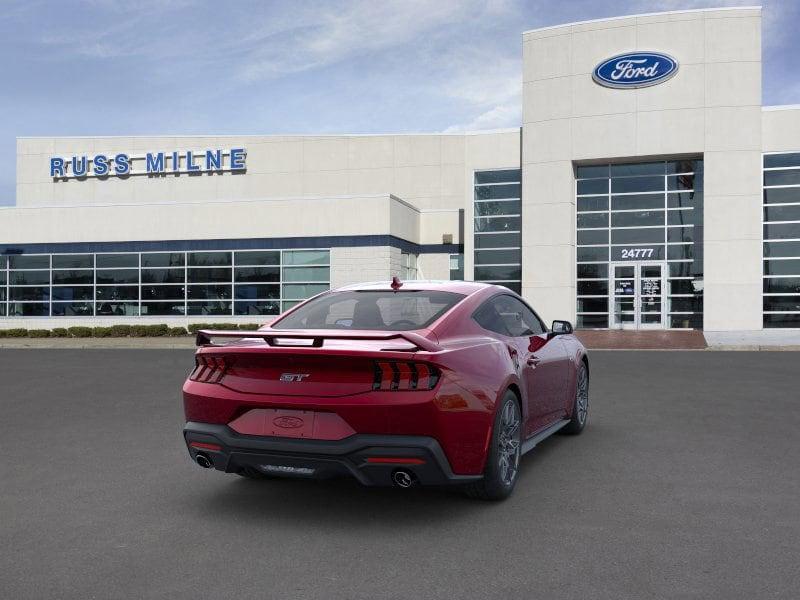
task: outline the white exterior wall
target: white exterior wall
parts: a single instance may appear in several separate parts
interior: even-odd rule
[[[712,330],[761,329],[761,41],[761,9],[722,9],[677,12],[585,22],[524,33],[523,159],[523,291],[545,318],[575,318],[575,199],[573,162],[641,160],[691,154],[705,156],[705,328]],[[676,76],[656,86],[638,89],[610,89],[595,84],[591,76],[594,66],[612,56],[637,49],[664,52],[676,58],[681,66]]]
[[[391,271],[392,249],[388,246],[379,246],[375,247],[347,247],[331,248],[330,252],[331,268],[331,289],[362,282],[387,280]]]

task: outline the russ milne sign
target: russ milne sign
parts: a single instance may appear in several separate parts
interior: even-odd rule
[[[125,153],[118,153],[113,155],[99,154],[92,156],[50,157],[50,177],[55,179],[121,177],[132,175],[187,174],[221,172],[242,172],[246,170],[246,148],[233,148],[229,150],[210,149],[199,152],[190,151],[150,152],[140,155],[129,155]],[[133,167],[138,162],[138,168]]]
[[[667,80],[676,74],[678,69],[678,61],[665,54],[653,52],[631,52],[612,57],[597,65],[593,72],[593,80],[600,85],[611,88],[640,88],[656,85]]]

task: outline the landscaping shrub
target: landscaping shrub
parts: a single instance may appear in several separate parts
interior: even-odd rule
[[[198,330],[205,329],[210,329],[212,328],[211,324],[205,323],[193,323],[188,326],[188,331],[192,334],[196,334]]]
[[[50,337],[51,333],[50,330],[42,329],[37,329],[35,330],[28,330],[28,337],[33,338],[45,338]]]
[[[55,328],[51,330],[51,337],[58,337],[60,338],[69,337],[68,329],[64,328]]]
[[[7,337],[7,330],[1,329],[0,330],[0,338],[4,338]]]
[[[215,330],[234,330],[238,329],[238,324],[234,323],[212,323],[209,328]]]
[[[114,325],[110,327],[111,331],[111,337],[127,337],[131,335],[131,325]]]
[[[260,328],[260,324],[250,323],[244,323],[238,325],[238,329],[242,330],[246,330],[250,331],[257,330]]]
[[[167,335],[171,337],[176,337],[188,335],[186,328],[182,327],[169,327]]]
[[[5,331],[6,332],[6,336],[12,338],[27,337],[28,330],[23,328],[13,328]]]
[[[161,337],[167,335],[169,331],[169,327],[165,324],[159,324],[155,325],[146,325],[146,337]]]
[[[94,327],[92,331],[92,336],[96,338],[104,338],[113,336],[111,327]]]
[[[92,337],[92,328],[83,326],[76,326],[68,328],[68,332],[71,337],[81,338],[85,338]]]
[[[146,337],[148,334],[147,326],[143,325],[132,325],[130,329],[130,337]]]

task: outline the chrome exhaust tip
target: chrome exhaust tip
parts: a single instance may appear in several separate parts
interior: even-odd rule
[[[213,465],[213,463],[209,457],[202,453],[198,453],[195,458],[195,462],[201,467],[205,469],[211,468]]]
[[[392,473],[392,480],[394,484],[398,487],[405,488],[409,488],[413,486],[416,480],[415,476],[412,472],[400,469],[397,470]]]

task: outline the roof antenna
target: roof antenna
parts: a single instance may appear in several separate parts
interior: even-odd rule
[[[390,287],[391,287],[394,292],[396,292],[401,288],[403,284],[400,280],[398,276],[393,276],[392,279]]]

